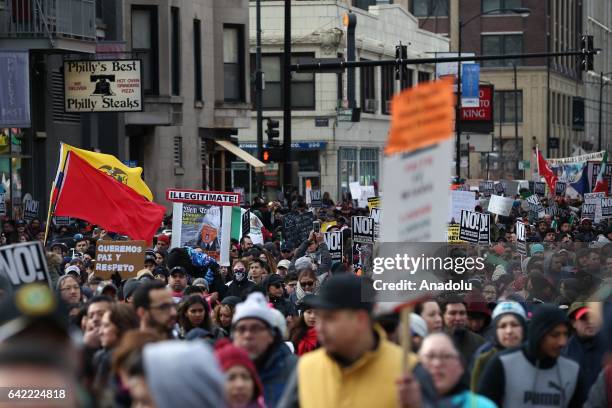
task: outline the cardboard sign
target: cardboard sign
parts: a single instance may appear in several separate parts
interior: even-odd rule
[[[494,191],[494,182],[492,181],[482,181],[480,182],[479,183],[479,192],[484,195],[486,196],[490,196]]]
[[[283,218],[283,235],[285,240],[291,242],[296,249],[303,241],[307,240],[310,233],[313,229],[314,216],[312,212],[306,212],[302,214],[292,213],[286,214]]]
[[[490,244],[490,214],[480,214],[481,217],[479,227],[479,239],[478,244]]]
[[[250,232],[250,228],[251,224],[250,215],[251,215],[250,210],[246,210],[241,216],[242,234],[242,236],[248,235]]]
[[[504,197],[497,195],[492,195],[489,202],[488,208],[488,212],[495,214],[506,216],[509,216],[513,206],[514,200],[511,198]]]
[[[458,224],[451,224],[448,226],[447,233],[447,243],[452,244],[458,244],[465,243],[465,241],[464,241],[459,238],[460,234],[460,225]]]
[[[461,218],[459,234],[459,239],[467,242],[474,243],[478,243],[480,239],[480,223],[482,218],[480,213],[474,212],[475,211],[462,210],[461,214]]]
[[[124,280],[135,276],[138,271],[144,268],[144,262],[146,247],[146,241],[113,241],[99,240],[96,245],[96,253],[94,274],[104,279],[110,279],[113,274],[119,273]]]
[[[24,201],[24,210],[23,219],[26,220],[32,220],[38,218],[39,208],[39,201],[35,200],[26,200],[28,201]]]
[[[333,262],[342,262],[343,244],[343,235],[341,231],[325,232],[324,235],[324,239],[330,253]]]
[[[370,217],[360,216],[354,216],[351,218],[352,228],[352,236],[353,242],[360,243],[373,243],[375,240],[374,223],[374,219]]]
[[[567,183],[565,182],[557,181],[555,187],[555,195],[558,196],[565,196],[566,191],[567,187]]]
[[[459,223],[461,216],[461,210],[466,210],[473,211],[476,205],[475,198],[475,192],[471,191],[462,191],[452,190],[450,196],[450,210],[449,223]]]
[[[44,283],[50,286],[51,284],[50,277],[43,248],[41,242],[37,241],[9,245],[0,247],[0,274],[5,276],[14,289],[23,285],[36,282]]]
[[[517,220],[515,230],[516,228],[517,244],[517,251],[524,256],[528,255],[527,254],[526,239],[526,229],[525,225],[521,222]]]
[[[546,187],[546,183],[544,182],[534,181],[530,181],[529,184],[529,189],[532,193],[542,197],[545,196]]]
[[[322,206],[321,190],[311,190],[310,193],[310,204],[312,208],[321,208]]]
[[[606,197],[601,199],[601,205],[602,217],[605,218],[612,218],[612,197]]]

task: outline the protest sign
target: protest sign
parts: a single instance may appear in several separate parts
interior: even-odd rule
[[[565,196],[566,191],[567,187],[567,182],[557,181],[555,187],[555,195],[558,196]]]
[[[506,184],[502,182],[497,182],[499,183],[495,183],[494,188],[495,193],[498,195],[503,195],[505,192],[506,188]]]
[[[370,217],[373,218],[374,226],[374,239],[375,241],[379,241],[380,233],[380,228],[381,210],[378,208],[372,208],[371,212],[370,213]]]
[[[337,225],[337,222],[335,221],[326,221],[321,224],[321,232],[326,232],[332,227]]]
[[[52,220],[53,224],[56,226],[69,226],[72,222],[71,218],[66,216],[54,216]]]
[[[498,195],[492,195],[490,199],[488,207],[488,211],[491,213],[505,216],[509,216],[514,202],[512,198],[503,197]]]
[[[360,182],[352,182],[350,183],[349,184],[349,188],[352,200],[358,200],[361,196],[361,187],[359,183]]]
[[[489,180],[485,180],[487,181],[483,181],[479,182],[479,190],[480,194],[482,194],[486,196],[490,196],[494,191],[494,182]]]
[[[13,288],[17,288],[23,285],[36,282],[43,283],[50,286],[51,284],[49,272],[47,266],[45,254],[41,242],[37,241],[8,245],[0,247],[0,275],[4,275]]]
[[[482,218],[480,213],[474,212],[475,211],[461,210],[461,217],[459,235],[459,239],[465,241],[473,243],[478,243],[480,238],[480,223]]]
[[[486,214],[482,213],[479,225],[479,237],[478,244],[490,244],[490,214]]]
[[[96,245],[95,264],[94,275],[102,278],[106,280],[111,278],[113,274],[118,273],[122,279],[127,279],[136,276],[137,272],[144,268],[145,251],[147,246],[145,241],[115,241],[99,240]]]
[[[542,197],[545,196],[546,187],[546,183],[544,182],[534,181],[530,181],[529,184],[529,189],[532,193]]]
[[[461,210],[468,210],[473,211],[476,205],[475,198],[475,192],[469,191],[462,191],[452,190],[450,196],[450,211],[449,220],[447,220],[451,223],[456,223],[460,221],[461,215]]]
[[[239,203],[240,206],[244,206],[245,204],[245,191],[244,187],[235,187],[234,189],[233,187],[233,192],[239,194],[240,198]]]
[[[589,204],[595,204],[595,212],[593,217],[588,216],[595,221],[593,222],[600,222],[602,218],[602,207],[601,209],[602,200],[607,195],[603,192],[596,193],[587,193],[583,195],[584,203]],[[582,217],[588,217],[583,214]]]
[[[375,191],[374,186],[368,185],[370,186],[361,186],[360,189],[360,195],[358,198],[358,207],[361,208],[367,208],[368,204],[368,199],[374,197],[375,197]]]
[[[376,197],[371,197],[367,199],[367,204],[368,208],[370,211],[374,208],[381,208],[381,197],[379,196],[374,196]]]
[[[375,241],[374,228],[374,219],[370,217],[360,216],[354,216],[351,218],[352,224],[352,236],[353,242],[362,243],[372,243]]]
[[[246,210],[245,212],[241,214],[241,221],[242,229],[241,234],[242,236],[249,235],[250,231],[251,222],[250,215],[251,215],[250,210]]]
[[[606,197],[601,199],[601,205],[602,217],[605,218],[612,218],[612,197]]]
[[[233,192],[201,191],[196,190],[174,189],[169,189],[166,193],[166,197],[168,201],[175,202],[189,203],[201,205],[233,206],[239,205],[240,201],[240,194]]]
[[[306,212],[301,214],[293,213],[286,214],[283,218],[283,234],[285,241],[291,242],[296,249],[303,241],[307,240],[310,233],[313,229],[314,216],[312,212]]]
[[[5,216],[6,214],[6,208],[5,195],[6,194],[2,193],[0,195],[0,216]]]
[[[595,218],[596,212],[596,204],[594,203],[584,203],[583,205],[582,203],[581,213],[583,218],[588,218],[592,220],[596,219]]]
[[[458,224],[450,224],[447,229],[447,242],[450,244],[457,244],[464,243],[466,242],[460,239],[459,240],[460,230],[460,225]]]
[[[23,202],[24,209],[23,218],[25,220],[32,220],[36,218],[38,218],[39,208],[39,201],[30,199]]]
[[[310,193],[310,206],[313,208],[321,208],[322,206],[321,190],[311,190]]]
[[[544,208],[540,202],[539,197],[535,194],[530,196],[526,199],[529,209],[529,211],[533,213],[536,217],[540,217],[543,216],[544,212]]]
[[[558,207],[556,203],[553,204],[545,208],[544,209],[544,214],[546,215],[554,218],[557,215],[558,211]]]
[[[324,235],[324,239],[330,253],[333,262],[342,262],[343,244],[343,235],[341,231],[325,232]]]
[[[525,225],[521,222],[517,220],[515,230],[516,228],[517,244],[517,250],[521,255],[525,256],[527,255],[526,244],[526,229]]]

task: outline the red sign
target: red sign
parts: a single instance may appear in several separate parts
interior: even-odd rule
[[[479,107],[475,108],[461,108],[461,121],[478,121],[482,122],[487,121],[493,121],[493,85],[479,85]]]

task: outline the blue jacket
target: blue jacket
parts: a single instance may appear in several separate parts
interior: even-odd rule
[[[279,402],[291,375],[297,364],[297,358],[284,343],[274,343],[271,347],[261,358],[255,361],[257,371],[264,389],[264,398],[265,402],[268,407],[275,407]]]
[[[575,335],[571,336],[566,347],[563,351],[563,355],[577,362],[581,368],[585,389],[589,390],[596,380],[603,367],[602,363],[606,348],[600,332],[596,337],[587,339],[582,339]]]

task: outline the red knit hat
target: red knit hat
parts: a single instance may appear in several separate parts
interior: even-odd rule
[[[170,238],[166,235],[162,235],[164,234],[157,236],[157,241],[159,242],[163,242],[168,245],[170,244]]]
[[[259,398],[263,392],[263,388],[255,367],[248,355],[246,351],[233,345],[228,339],[220,339],[215,345],[215,352],[220,365],[224,372],[228,371],[231,368],[238,365],[242,366],[248,370],[255,385],[255,392],[254,399]]]

